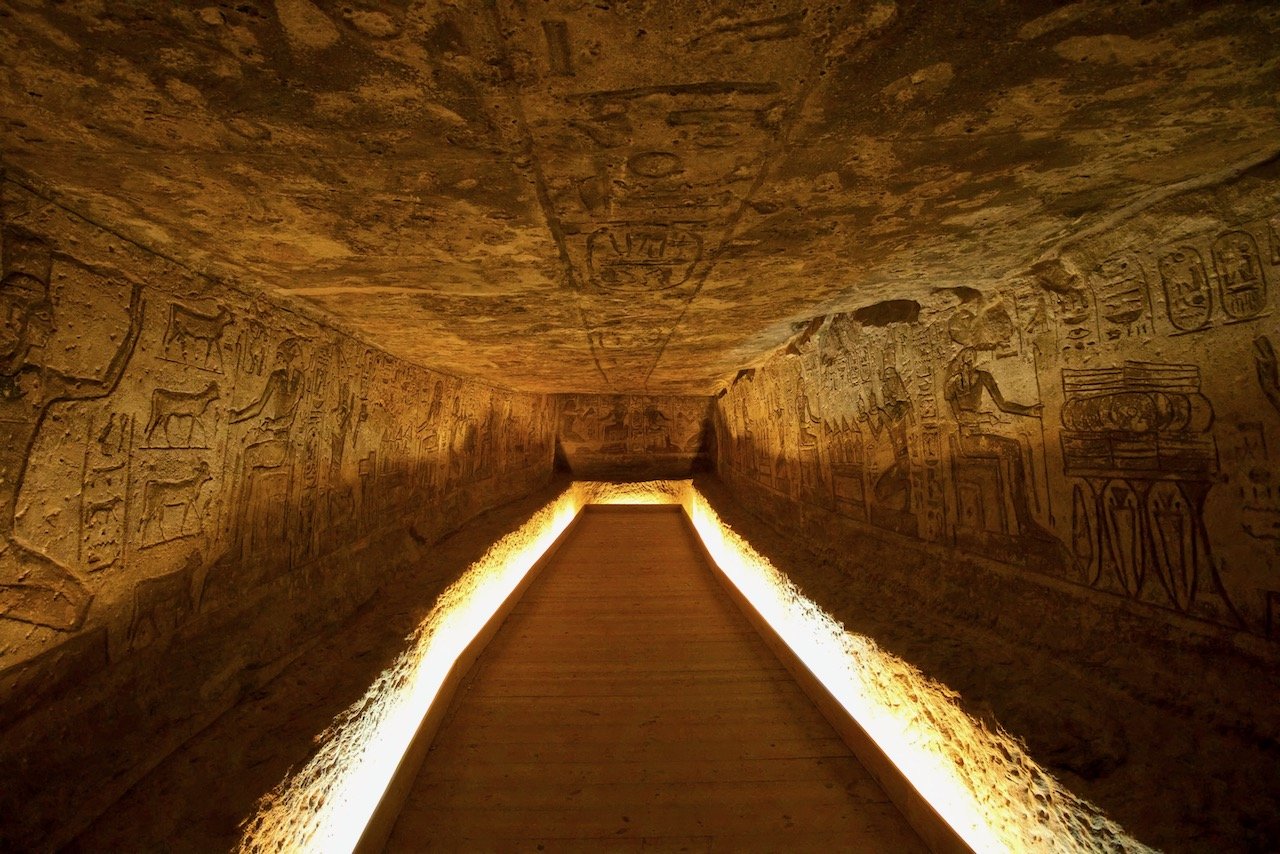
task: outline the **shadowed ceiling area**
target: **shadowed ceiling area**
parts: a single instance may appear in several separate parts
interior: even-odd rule
[[[1280,15],[1272,3],[1085,2],[666,2],[314,3],[309,0],[215,4],[10,2],[3,5],[3,147],[8,164],[75,209],[179,263],[303,305],[323,319],[408,361],[529,391],[709,394],[812,317],[958,285],[986,291],[1085,234],[1192,184],[1222,179],[1275,156],[1278,144],[1275,92]]]

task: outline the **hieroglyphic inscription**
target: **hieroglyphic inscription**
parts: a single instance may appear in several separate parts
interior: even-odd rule
[[[620,231],[605,227],[592,234],[588,240],[587,253],[591,281],[602,289],[636,292],[649,292],[663,290],[685,284],[702,255],[702,240],[697,234],[675,226],[662,224],[651,226],[631,226]]]
[[[85,462],[81,498],[81,525],[79,563],[90,573],[115,565],[121,558],[126,535],[127,499],[129,484],[129,463],[133,447],[135,422],[132,416],[122,413],[108,412],[100,423],[91,424],[89,438],[84,445]]]
[[[503,0],[498,7],[513,53],[547,60],[528,64],[521,99],[542,186],[545,211],[577,295],[595,363],[607,387],[629,391],[642,391],[687,303],[693,298],[780,139],[784,118],[809,78],[800,73],[812,60],[824,36],[812,28],[804,11],[789,2],[764,14],[748,9],[729,16],[708,7],[674,17],[652,12],[598,18],[587,41],[575,46],[568,25],[577,8],[560,0],[535,7]],[[705,67],[695,79],[667,77],[663,51],[668,44],[678,44]],[[726,48],[770,42],[768,59],[744,49],[729,64],[722,61]],[[616,81],[615,86],[585,91],[574,82],[583,79]],[[636,66],[652,69],[642,83],[634,83]]]
[[[709,398],[624,396],[620,395],[563,395],[558,397],[558,443],[574,474],[581,477],[607,476],[630,469],[641,476],[686,477],[703,461],[705,430],[710,409]]]
[[[321,579],[316,563],[382,530],[402,533],[413,519],[415,535],[428,542],[483,507],[534,486],[551,473],[556,412],[551,398],[496,390],[407,365],[329,330],[249,300],[206,279],[179,273],[138,249],[109,253],[112,266],[93,266],[55,252],[50,240],[6,223],[0,289],[0,673],[84,632],[127,626],[111,641],[116,655],[158,642],[203,608],[240,607],[253,587],[284,575],[293,594],[305,597]],[[80,223],[63,227],[86,230],[75,245],[95,245],[93,227]]]
[[[1098,312],[1103,337],[1108,341],[1135,335],[1144,335],[1151,331],[1148,298],[1148,286],[1141,264],[1135,256],[1119,256],[1103,262],[1097,267],[1093,287],[1098,299]]]
[[[1261,257],[1256,240],[1248,231],[1234,230],[1218,236],[1214,241],[1212,252],[1220,288],[1223,309],[1231,319],[1240,320],[1253,318],[1265,308],[1267,301],[1266,282]]]
[[[716,401],[717,454],[721,476],[774,509],[780,500],[831,513],[863,527],[947,545],[1237,630],[1268,632],[1264,603],[1280,581],[1274,569],[1280,544],[1280,471],[1269,450],[1280,441],[1280,367],[1271,333],[1232,325],[1265,315],[1261,284],[1274,273],[1241,228],[1145,256],[1116,254],[1080,275],[1070,261],[1044,262],[998,291],[947,288],[909,312],[890,302],[812,321],[760,368],[740,373]],[[1183,333],[1221,329],[1209,363],[1126,359],[1131,350],[1163,340],[1200,360],[1199,339]],[[1209,376],[1217,385],[1234,429],[1226,461],[1219,455],[1218,408],[1210,400]],[[1234,314],[1224,309],[1224,280],[1237,281]],[[1257,380],[1240,387],[1241,367]],[[1162,326],[1153,306],[1175,321]]]
[[[1178,331],[1194,331],[1207,326],[1213,313],[1213,294],[1203,259],[1195,248],[1187,246],[1178,248],[1165,253],[1159,262],[1169,320]]]
[[[1218,324],[1249,321],[1266,315],[1269,301],[1266,269],[1268,258],[1251,230],[1240,228],[1220,232],[1210,240],[1209,236],[1161,250],[1157,262],[1163,299],[1168,320],[1175,332],[1198,332]],[[1268,241],[1273,222],[1269,220],[1255,227],[1266,232],[1264,239]]]

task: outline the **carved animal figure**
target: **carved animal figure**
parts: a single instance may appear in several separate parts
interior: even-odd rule
[[[190,514],[206,484],[212,480],[209,464],[202,461],[190,477],[175,481],[150,481],[144,486],[143,507],[139,528],[146,544],[154,544],[185,536]],[[174,510],[178,510],[179,520],[176,533],[170,533],[172,522],[166,525],[166,515],[171,521]]]
[[[198,424],[206,440],[208,436],[207,428],[202,420],[212,402],[220,398],[220,390],[216,382],[211,382],[201,392],[183,392],[158,388],[153,391],[151,415],[145,430],[147,445],[154,445],[156,431],[162,429],[166,447],[176,447],[168,431],[174,418],[190,419],[185,442],[189,446]]]
[[[183,355],[187,354],[189,345],[196,341],[203,344],[203,360],[207,365],[226,327],[233,322],[232,313],[225,307],[220,307],[217,313],[212,315],[204,314],[175,303],[170,305],[170,319],[164,342],[166,352],[172,344],[177,344]]]
[[[85,509],[85,518],[88,527],[95,527],[101,524],[109,524],[116,510],[122,503],[122,499],[116,495],[105,500],[88,503]]]

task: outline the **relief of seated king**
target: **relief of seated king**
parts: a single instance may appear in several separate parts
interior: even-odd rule
[[[69,376],[44,363],[45,346],[54,330],[54,314],[49,285],[52,262],[51,250],[42,240],[13,228],[4,230],[4,263],[0,286],[0,617],[63,631],[76,630],[83,622],[92,596],[69,569],[19,542],[15,536],[17,506],[29,455],[45,418],[55,403],[99,399],[114,391],[137,339],[142,312],[141,286],[133,286],[130,308],[130,326],[100,380]]]
[[[1022,445],[1017,439],[998,433],[998,418],[986,408],[984,398],[989,399],[999,412],[1020,417],[1040,418],[1043,404],[1021,404],[1005,398],[994,376],[976,365],[976,350],[972,347],[964,347],[949,366],[944,387],[944,394],[959,428],[959,445],[961,453],[966,457],[991,459],[998,463],[1003,491],[1012,508],[1018,534],[1057,545],[1056,538],[1033,517],[1027,486],[1029,478],[1024,464]]]

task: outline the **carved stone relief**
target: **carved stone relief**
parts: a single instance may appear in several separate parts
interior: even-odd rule
[[[687,477],[706,461],[706,429],[711,408],[710,398],[613,395],[559,395],[557,444],[574,476],[583,479],[620,479],[637,480]]]
[[[822,49],[825,35],[800,8],[755,8],[752,3],[732,12],[691,11],[687,19],[655,20],[638,30],[631,16],[595,15],[589,36],[565,23],[578,9],[560,2],[537,8],[504,1],[496,7],[522,63],[520,97],[528,116],[531,147],[545,192],[544,211],[561,250],[598,372],[608,389],[643,390],[684,310],[695,296],[784,134],[784,122],[808,85],[801,71]],[[696,79],[670,71],[662,53],[674,43],[701,67]],[[632,66],[647,56],[656,72],[636,79]],[[574,74],[579,65],[590,69],[589,78]],[[762,42],[770,45],[767,54],[752,50]]]
[[[1235,629],[1273,636],[1280,632],[1280,470],[1274,452],[1280,440],[1280,383],[1268,285],[1280,272],[1269,254],[1274,216],[1140,251],[1121,251],[1096,262],[1045,261],[996,290],[941,289],[911,312],[872,307],[819,319],[757,370],[741,373],[716,404],[718,468],[726,479],[803,506],[823,509],[873,529],[960,548],[1001,562]]]
[[[9,671],[84,631],[107,626],[112,657],[160,641],[201,611],[237,603],[253,587],[283,578],[304,596],[316,561],[375,532],[430,517],[426,536],[436,536],[486,504],[504,501],[550,475],[556,415],[552,399],[482,386],[407,365],[343,336],[196,276],[165,268],[138,250],[112,256],[79,249],[73,258],[60,247],[93,245],[93,227],[79,223],[86,236],[39,233],[22,213],[39,207],[26,192],[6,183],[0,314],[0,672]]]

